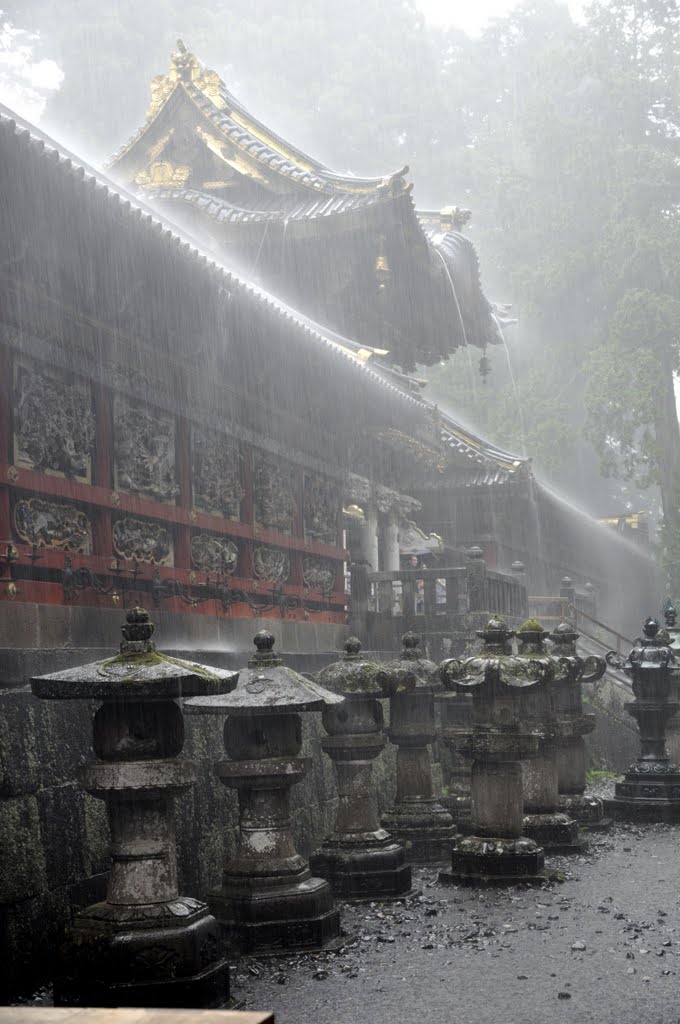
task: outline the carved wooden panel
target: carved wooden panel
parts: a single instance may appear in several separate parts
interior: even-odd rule
[[[135,559],[139,562],[163,565],[171,565],[173,560],[173,548],[171,535],[167,529],[154,521],[132,516],[117,518],[113,525],[113,546],[115,554],[125,559]]]
[[[14,510],[15,531],[18,538],[28,544],[35,544],[39,547],[62,549],[87,554],[92,554],[92,524],[87,514],[76,506],[62,502],[33,497],[19,499],[16,503]]]
[[[264,545],[255,545],[253,552],[253,573],[256,578],[271,583],[283,583],[287,581],[290,575],[290,557],[288,551]]]
[[[51,472],[90,483],[95,436],[91,391],[88,383],[76,379],[41,363],[22,360],[14,362],[14,460],[17,465],[36,470]]]
[[[175,436],[175,421],[173,416],[150,408],[140,408],[136,402],[117,394],[114,403],[114,431],[115,483],[116,489],[143,496],[159,502],[173,502],[178,492],[176,475]]]
[[[332,560],[314,556],[305,556],[303,560],[303,584],[310,589],[319,590],[325,593],[330,593],[335,587],[338,563]]]
[[[304,485],[304,528],[305,536],[321,543],[333,544],[337,543],[338,531],[338,517],[341,499],[338,487],[333,481],[317,475],[305,474]]]
[[[242,460],[238,444],[223,435],[204,430],[194,425],[192,429],[191,448],[191,458],[193,498],[194,507],[208,513],[220,515],[236,521],[240,518],[242,500],[245,492],[242,483]]]
[[[231,575],[235,572],[238,564],[238,547],[232,540],[204,533],[192,535],[191,542],[191,561],[194,568],[205,572],[220,573]]]
[[[294,469],[261,452],[254,451],[253,496],[255,523],[259,526],[287,533],[293,532],[297,506],[294,494]]]

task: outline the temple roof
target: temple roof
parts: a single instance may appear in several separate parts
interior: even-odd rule
[[[112,157],[109,164],[113,168],[124,164],[134,151],[145,145],[162,113],[182,93],[203,115],[205,126],[197,125],[196,132],[217,159],[228,168],[276,191],[293,192],[299,204],[319,209],[333,201],[344,209],[379,201],[387,196],[411,190],[404,179],[408,166],[382,177],[365,178],[339,174],[283,139],[252,115],[227,88],[217,73],[204,67],[195,55],[189,52],[182,41],[178,40],[177,49],[172,53],[170,73],[154,77],[151,88],[152,98],[146,122]],[[151,162],[160,158],[169,138],[161,145],[152,143]],[[139,184],[154,185],[140,180]]]
[[[139,189],[149,201],[198,234],[204,244],[229,253],[230,262],[258,271],[258,277],[268,289],[295,296],[295,304],[350,336],[380,333],[391,363],[412,371],[417,363],[432,365],[466,344],[483,347],[503,342],[500,317],[482,290],[477,255],[473,243],[461,232],[471,212],[451,205],[439,211],[416,211],[407,166],[377,178],[338,173],[276,134],[242,105],[215,71],[209,70],[179,40],[167,73],[154,77],[146,123],[110,158],[111,173],[125,188]]]
[[[483,440],[449,416],[441,414],[435,405],[413,396],[408,387],[409,379],[377,364],[374,369],[367,363],[372,356],[385,355],[382,351],[345,337],[319,324],[211,257],[187,234],[115,184],[102,173],[95,169],[11,111],[0,105],[0,147],[17,146],[44,162],[47,172],[56,179],[61,175],[67,176],[84,194],[95,193],[101,202],[125,227],[146,233],[154,244],[175,250],[178,256],[210,277],[225,295],[238,293],[274,318],[285,322],[298,333],[304,342],[328,354],[329,360],[341,359],[353,372],[409,410],[409,417],[435,424],[443,449],[455,454],[455,462],[460,470],[468,469],[461,460],[469,461],[471,470],[492,475],[499,483],[527,469],[529,460],[515,456]]]

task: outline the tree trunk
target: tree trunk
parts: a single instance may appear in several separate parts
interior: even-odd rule
[[[663,348],[660,356],[661,368],[658,399],[655,418],[655,431],[659,452],[659,482],[664,520],[663,529],[664,559],[671,593],[676,599],[680,598],[680,431],[674,386],[673,366],[671,349],[669,344]]]

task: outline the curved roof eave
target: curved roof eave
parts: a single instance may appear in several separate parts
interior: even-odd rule
[[[102,173],[89,165],[11,110],[0,104],[0,129],[12,134],[17,141],[31,146],[35,152],[49,158],[55,168],[77,180],[86,189],[96,188],[119,216],[128,220],[174,249],[180,258],[189,261],[193,267],[201,267],[228,290],[243,294],[273,316],[300,332],[301,336],[314,342],[343,360],[364,378],[414,411],[419,411],[427,418],[438,417],[442,433],[448,433],[469,450],[469,457],[481,461],[494,461],[514,473],[530,461],[511,455],[482,440],[448,416],[443,416],[434,404],[416,398],[371,369],[361,355],[351,350],[360,344],[325,328],[252,282],[246,280],[202,250],[198,244],[174,224],[162,219],[157,212],[116,185]]]

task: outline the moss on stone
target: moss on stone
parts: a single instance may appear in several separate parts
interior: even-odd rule
[[[162,654],[155,651],[150,651],[138,654],[120,654],[102,662],[104,667],[129,666],[135,669],[151,668],[165,664],[172,664],[184,670],[185,674],[192,674],[210,683],[217,685],[223,681],[220,677],[206,667],[191,663]],[[124,682],[140,682],[139,677],[132,672],[119,681]]]
[[[534,618],[529,618],[517,629],[517,634],[519,635],[525,632],[537,632],[544,633],[545,631],[543,626]]]

